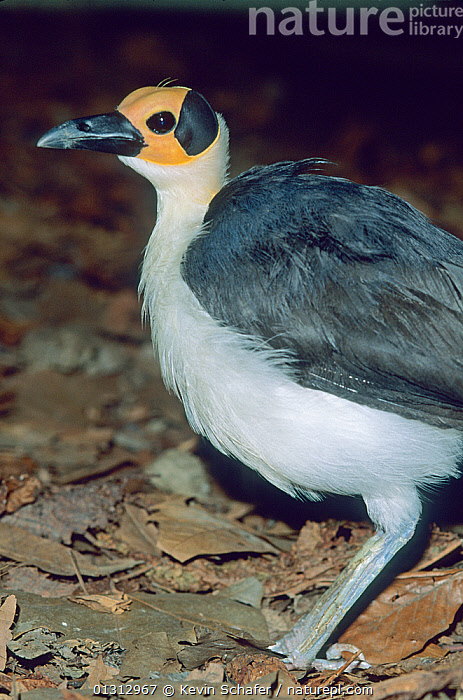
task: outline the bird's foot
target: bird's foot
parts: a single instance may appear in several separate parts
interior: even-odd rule
[[[331,645],[326,651],[326,659],[310,658],[311,654],[306,651],[302,652],[296,647],[291,649],[292,638],[287,639],[288,634],[270,647],[271,651],[284,655],[283,661],[287,666],[289,670],[296,670],[305,669],[312,667],[319,671],[334,670],[338,670],[346,665],[346,660],[342,655],[343,651],[358,655],[344,670],[351,673],[354,669],[365,669],[370,667],[370,663],[366,662],[364,654],[355,645],[336,643]]]
[[[338,670],[346,664],[347,660],[342,656],[342,652],[348,652],[357,656],[344,670],[346,672],[351,672],[355,669],[367,669],[371,666],[365,659],[364,654],[354,645],[350,644],[334,643],[326,651],[326,659],[319,659],[317,658],[312,661],[312,665],[317,671],[334,670]]]

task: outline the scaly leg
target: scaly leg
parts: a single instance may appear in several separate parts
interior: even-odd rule
[[[269,649],[286,656],[285,661],[290,668],[307,668],[348,611],[396,553],[408,542],[414,533],[417,520],[407,522],[400,532],[388,532],[378,531],[368,540],[321,598],[312,610],[298,621],[291,631]]]

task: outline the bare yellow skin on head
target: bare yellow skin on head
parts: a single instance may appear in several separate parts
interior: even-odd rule
[[[129,94],[120,104],[117,108],[141,133],[147,146],[143,148],[137,158],[151,162],[166,165],[178,165],[185,164],[201,156],[189,156],[184,150],[175,136],[175,127],[169,132],[165,134],[157,134],[148,128],[146,122],[153,115],[160,112],[171,112],[174,116],[177,124],[179,118],[184,99],[191,88],[179,87],[144,87],[136,90]]]

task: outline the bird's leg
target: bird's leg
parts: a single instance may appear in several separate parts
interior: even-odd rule
[[[285,661],[290,668],[307,668],[348,611],[391,559],[412,537],[417,523],[413,520],[407,522],[405,527],[399,532],[390,532],[378,531],[367,541],[309,613],[300,619],[290,631],[269,649],[286,656]]]

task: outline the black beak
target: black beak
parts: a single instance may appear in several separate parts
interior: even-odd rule
[[[116,111],[111,113],[86,117],[68,121],[50,130],[38,141],[37,146],[46,148],[63,149],[83,149],[134,157],[138,155],[146,145],[141,132],[136,129],[126,117]]]

